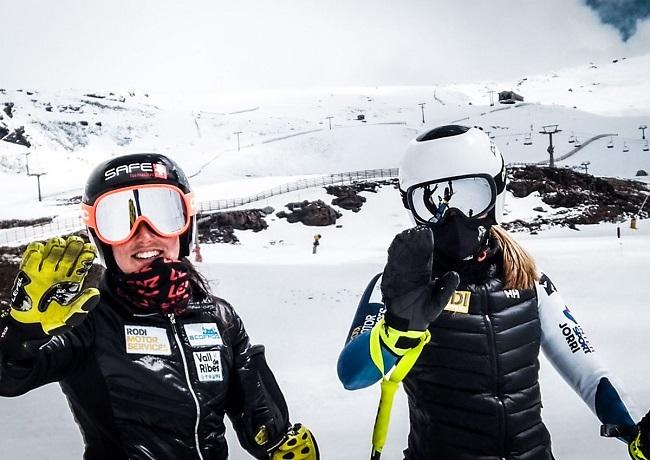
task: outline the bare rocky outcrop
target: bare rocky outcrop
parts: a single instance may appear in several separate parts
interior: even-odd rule
[[[335,205],[347,210],[350,210],[354,212],[359,212],[366,201],[366,198],[359,195],[357,191],[351,186],[329,186],[325,187],[328,194],[336,196],[332,201],[332,205]]]
[[[257,232],[268,228],[268,224],[264,218],[267,214],[268,209],[253,209],[249,210],[227,211],[206,215],[200,218],[197,223],[199,238],[199,243],[230,243],[234,244],[240,242],[235,234],[235,230],[250,230]],[[271,207],[270,212],[274,211]]]
[[[578,225],[620,221],[635,215],[643,218],[649,216],[649,206],[638,212],[649,191],[648,186],[638,181],[598,177],[565,168],[556,168],[527,166],[510,169],[508,174],[509,180],[507,188],[515,197],[522,198],[534,192],[538,192],[542,201],[556,211],[543,216],[539,215],[526,221],[518,220],[503,224],[506,229],[535,231],[552,226],[567,226],[574,229]]]
[[[54,219],[53,215],[52,217],[44,217],[30,220],[16,219],[0,220],[0,229],[7,229],[11,228],[31,226],[49,223]]]
[[[288,203],[286,206],[290,212],[282,211],[275,214],[279,218],[286,218],[289,223],[293,223],[300,222],[309,226],[324,226],[333,225],[337,222],[335,221],[343,215],[321,200],[311,201],[305,200],[301,202]]]
[[[12,102],[5,102],[4,105],[3,111],[9,118],[13,118],[13,113],[14,103]]]
[[[368,192],[377,193],[377,189],[386,185],[397,185],[397,179],[361,182],[355,182],[350,185],[333,185],[324,187],[328,194],[338,197],[332,200],[332,204],[354,212],[359,212],[366,201],[365,197],[359,195],[360,192]]]
[[[29,148],[31,145],[25,134],[25,130],[24,127],[18,127],[13,131],[1,138],[3,141],[19,145],[22,145]]]

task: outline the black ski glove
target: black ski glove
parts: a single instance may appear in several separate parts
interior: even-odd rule
[[[451,298],[460,281],[458,273],[451,271],[433,280],[432,271],[434,243],[432,231],[425,225],[403,231],[395,237],[388,250],[388,261],[383,273],[381,285],[383,301],[386,306],[385,323],[386,328],[380,336],[389,349],[400,356],[407,350],[417,345],[420,341],[413,333],[426,331],[431,323],[438,317]]]

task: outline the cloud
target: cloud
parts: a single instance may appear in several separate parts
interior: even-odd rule
[[[602,0],[518,0],[515,8],[512,0],[427,0],[326,2],[322,0],[276,0],[265,2],[250,0],[194,0],[186,3],[175,0],[112,0],[104,3],[85,0],[20,0],[4,11],[0,37],[2,56],[0,64],[0,87],[47,89],[76,88],[95,90],[237,90],[333,86],[422,85],[517,79],[525,76],[650,52],[650,21],[635,22],[636,32],[628,41],[622,41],[616,28],[604,24],[596,10],[584,2],[606,3]]]
[[[650,17],[650,2],[647,0],[584,0],[587,5],[595,10],[603,23],[614,26],[619,32],[623,41],[626,41],[636,33],[639,22]]]

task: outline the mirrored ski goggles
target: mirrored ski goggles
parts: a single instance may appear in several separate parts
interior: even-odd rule
[[[496,186],[493,178],[488,175],[450,178],[438,181],[418,184],[409,188],[407,192],[407,198],[410,208],[417,220],[423,223],[437,223],[449,209],[455,208],[467,217],[481,217],[492,208],[496,200]]]
[[[151,184],[128,187],[108,192],[100,196],[91,207],[82,203],[82,220],[87,227],[94,229],[99,239],[105,243],[115,245],[128,241],[133,235],[141,222],[145,222],[157,233],[165,237],[178,236],[185,232],[190,224],[192,216],[196,214],[197,208],[193,193],[185,194],[178,188],[171,185],[157,184]]]

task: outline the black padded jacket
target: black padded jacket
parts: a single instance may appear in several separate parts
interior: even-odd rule
[[[403,383],[409,399],[411,429],[405,459],[410,460],[552,460],[550,436],[541,418],[541,398],[538,379],[541,330],[535,289],[525,290],[504,290],[498,264],[486,260],[480,270],[470,273],[460,272],[461,280],[451,312],[447,308],[429,328],[432,339]],[[501,257],[497,254],[491,260]]]
[[[229,303],[212,297],[199,301],[192,301],[184,315],[136,314],[113,295],[104,281],[100,287],[101,301],[82,324],[65,334],[55,337],[28,362],[14,362],[3,360],[0,384],[0,396],[15,396],[51,382],[59,381],[85,440],[85,460],[157,459],[226,459],[228,455],[223,418],[227,412],[236,427],[241,426],[241,410],[244,404],[240,376],[249,362],[249,339],[240,319]],[[258,458],[269,458],[259,452],[250,453]]]

